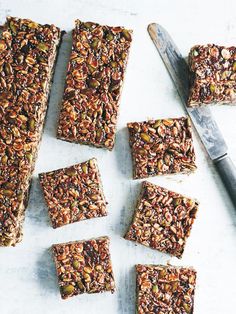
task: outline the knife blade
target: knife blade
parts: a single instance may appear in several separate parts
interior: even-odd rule
[[[153,23],[148,26],[148,32],[156,47],[175,85],[186,110],[190,117],[211,160],[215,163],[217,169],[228,192],[236,208],[236,169],[227,154],[227,146],[223,137],[211,113],[211,110],[207,107],[191,108],[187,106],[187,102],[189,90],[189,74],[188,65],[170,36],[166,30],[161,25]]]

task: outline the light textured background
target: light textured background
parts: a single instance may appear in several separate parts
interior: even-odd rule
[[[193,265],[198,271],[195,314],[235,314],[236,276],[235,262],[236,258],[236,218],[234,209],[209,159],[195,134],[194,141],[196,149],[198,170],[193,174],[150,178],[151,182],[196,198],[200,201],[200,209],[185,251],[182,260],[178,260],[139,245],[126,241],[122,237],[131,219],[140,186],[140,181],[133,181],[131,177],[131,161],[126,126],[127,121],[141,121],[147,118],[176,117],[184,114],[181,103],[165,69],[146,31],[147,23],[158,22],[168,29],[185,56],[192,45],[200,43],[236,44],[236,0],[212,1],[200,0],[196,1],[146,0],[108,0],[59,0],[55,1],[37,0],[0,0],[0,21],[4,21],[6,15],[30,18],[41,23],[53,23],[67,31],[73,29],[73,21],[77,18],[112,25],[123,25],[134,30],[134,38],[121,102],[116,145],[112,152],[64,142],[55,139],[56,123],[64,83],[66,64],[71,44],[69,36],[65,36],[57,65],[45,129],[34,176],[29,205],[26,216],[23,242],[15,248],[0,248],[0,314],[7,314],[76,314],[128,314],[135,313],[135,285],[134,264],[139,263],[165,263],[169,261],[176,265]],[[55,230],[51,228],[37,178],[38,173],[84,161],[93,156],[97,157],[102,176],[106,196],[109,203],[109,217],[81,222]],[[63,302],[59,295],[53,262],[48,250],[52,243],[62,242],[79,239],[86,239],[107,234],[111,237],[111,251],[117,287],[116,294],[90,295],[82,295]],[[214,106],[212,110],[229,146],[231,156],[236,164],[236,107],[224,106]]]

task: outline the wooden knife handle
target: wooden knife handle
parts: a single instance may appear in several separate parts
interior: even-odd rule
[[[214,161],[216,168],[229,195],[236,209],[236,170],[235,166],[230,158],[227,154],[222,157]]]

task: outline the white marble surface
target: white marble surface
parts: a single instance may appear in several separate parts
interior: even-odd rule
[[[64,142],[55,138],[56,123],[59,105],[63,89],[66,64],[71,43],[68,34],[64,39],[57,66],[45,129],[34,176],[29,205],[25,221],[23,242],[15,248],[0,248],[0,314],[7,314],[73,314],[77,313],[86,314],[128,314],[135,313],[135,286],[134,263],[164,263],[168,261],[177,265],[193,265],[198,271],[195,314],[235,314],[236,276],[235,262],[236,258],[236,218],[234,209],[223,187],[196,134],[194,140],[196,149],[198,169],[195,174],[159,177],[149,179],[153,182],[187,195],[195,197],[200,200],[200,209],[185,251],[182,260],[178,260],[139,245],[126,241],[122,237],[131,219],[140,185],[140,181],[132,181],[131,176],[131,161],[125,126],[128,121],[140,121],[147,118],[173,117],[185,114],[181,103],[164,67],[146,31],[147,24],[151,22],[159,22],[169,30],[185,56],[191,46],[198,43],[236,44],[236,0],[213,1],[174,0],[118,0],[59,0],[55,1],[37,0],[0,0],[0,21],[4,21],[6,15],[31,18],[41,23],[53,23],[65,30],[70,31],[76,18],[114,25],[124,25],[134,30],[134,38],[121,102],[116,145],[112,152]],[[78,223],[54,230],[51,228],[37,178],[38,173],[83,161],[93,156],[97,157],[101,171],[106,196],[109,202],[109,216]],[[111,251],[117,287],[116,294],[90,295],[82,295],[63,302],[59,295],[53,262],[48,250],[52,243],[95,237],[108,234],[111,238]],[[215,106],[212,110],[229,146],[231,156],[236,164],[236,107],[224,106],[219,107]]]

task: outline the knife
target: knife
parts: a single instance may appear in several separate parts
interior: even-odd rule
[[[168,33],[160,24],[153,23],[148,26],[148,32],[156,47],[175,85],[186,110],[190,117],[210,158],[213,162],[231,199],[236,210],[236,169],[233,163],[227,153],[227,146],[221,133],[208,107],[191,108],[187,106],[187,102],[189,91],[189,73],[188,66],[185,60],[182,56],[177,47]]]

